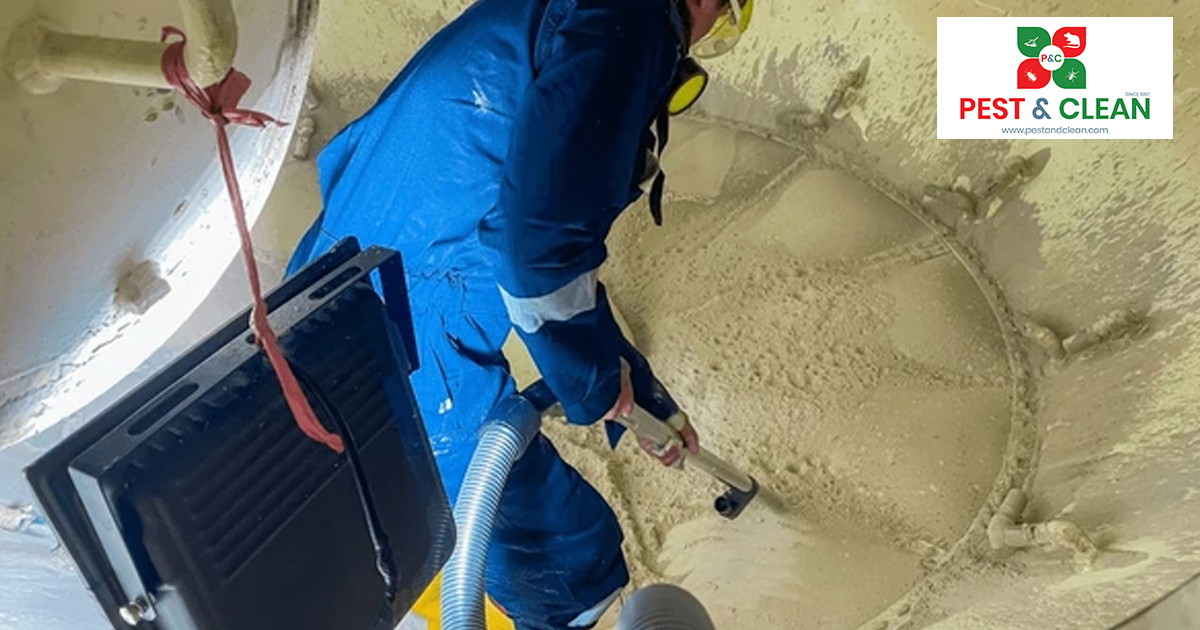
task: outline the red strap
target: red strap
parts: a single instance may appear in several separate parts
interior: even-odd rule
[[[300,430],[311,439],[326,445],[338,453],[343,452],[344,446],[341,437],[325,430],[316,417],[285,357],[279,348],[277,338],[269,323],[251,240],[226,128],[230,124],[258,127],[264,127],[268,124],[283,125],[278,121],[263,113],[238,108],[238,104],[251,85],[250,78],[232,67],[223,80],[202,90],[192,79],[185,65],[183,54],[186,38],[183,32],[173,27],[164,27],[161,41],[165,42],[173,35],[181,38],[167,47],[162,56],[162,71],[166,80],[214,124],[222,167],[241,241],[241,250],[254,302],[251,315],[253,328],[259,343],[265,351],[282,387],[286,401]]]

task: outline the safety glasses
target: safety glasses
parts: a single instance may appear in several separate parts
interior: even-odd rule
[[[753,10],[753,0],[746,0],[742,3],[737,0],[730,0],[728,10],[725,14],[719,17],[707,34],[692,46],[690,52],[697,58],[706,59],[719,56],[732,50],[749,25]]]

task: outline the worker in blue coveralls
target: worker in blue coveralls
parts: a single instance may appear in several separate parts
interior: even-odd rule
[[[411,380],[448,495],[455,502],[481,426],[493,405],[515,390],[501,346],[514,326],[571,423],[585,425],[629,414],[635,402],[662,420],[677,410],[641,355],[621,335],[596,272],[606,258],[605,239],[615,218],[649,188],[655,220],[661,221],[662,174],[656,156],[666,141],[667,115],[680,113],[699,97],[708,78],[694,59],[727,52],[749,24],[750,6],[736,0],[479,0],[429,41],[388,86],[372,109],[340,132],[319,155],[318,170],[324,210],[302,240],[289,266],[290,275],[347,236],[400,251],[404,259],[420,362]],[[501,501],[487,560],[488,592],[521,630],[591,628],[628,582],[621,531],[611,507],[558,454],[546,437],[539,435],[513,468]],[[696,433],[689,425],[680,431],[686,448],[697,449]],[[675,449],[655,454],[669,466],[681,456]],[[605,422],[613,446],[620,434],[615,422]]]

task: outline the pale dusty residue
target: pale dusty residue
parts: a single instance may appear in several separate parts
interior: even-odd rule
[[[768,513],[752,514],[729,524],[712,515],[676,526],[666,538],[662,553],[667,574],[703,601],[717,628],[755,627],[765,629],[818,628],[854,628],[868,618],[871,608],[895,596],[890,583],[914,580],[919,573],[910,556],[876,540],[861,538],[851,529],[840,531],[806,531],[804,526]]]
[[[1132,558],[1134,562],[1108,567],[1101,566],[1096,570],[1070,577],[1051,587],[1051,591],[1058,591],[1079,589],[1114,583],[1136,576],[1157,560],[1173,556],[1171,547],[1160,540],[1148,539],[1124,542],[1120,550],[1125,555]]]
[[[748,101],[768,101],[778,111],[801,105],[819,110],[841,77],[867,55],[873,60],[861,101],[851,109],[850,121],[868,141],[860,150],[898,155],[898,162],[880,164],[878,169],[916,190],[926,181],[947,184],[964,175],[979,181],[997,162],[978,163],[975,158],[988,143],[938,142],[935,134],[936,17],[950,15],[990,16],[1159,15],[1175,17],[1174,141],[1048,141],[1031,138],[1000,145],[999,153],[1026,154],[1047,146],[1054,152],[1049,169],[1025,188],[1020,199],[1036,207],[1041,263],[1054,271],[1043,290],[1052,292],[1059,274],[1068,274],[1080,297],[1062,317],[1086,319],[1100,314],[1094,310],[1141,299],[1143,294],[1167,327],[1155,339],[1161,350],[1176,358],[1157,375],[1143,402],[1143,421],[1120,451],[1141,443],[1167,440],[1190,427],[1185,419],[1200,414],[1200,367],[1194,354],[1180,351],[1200,344],[1200,330],[1195,321],[1200,284],[1194,273],[1200,266],[1200,206],[1196,206],[1200,127],[1200,5],[1157,0],[1135,6],[1113,0],[1096,3],[1065,2],[1052,7],[1030,0],[964,3],[949,8],[939,3],[856,0],[839,3],[763,3],[753,29],[734,55],[714,65],[714,74],[738,94],[707,105],[714,114],[742,118]],[[771,127],[775,120],[760,114],[755,122]],[[1171,106],[1164,94],[1159,106]],[[1041,299],[1036,288],[1029,299]]]
[[[108,390],[158,348],[206,296],[237,249],[233,218],[220,200],[224,187],[217,167],[211,126],[192,108],[176,98],[153,90],[71,80],[53,94],[31,95],[15,83],[6,66],[0,73],[0,144],[6,148],[0,163],[3,230],[0,234],[0,278],[3,314],[0,320],[0,431],[3,445],[56,424]],[[265,110],[284,119],[292,119],[300,97],[292,85],[306,76],[307,21],[291,20],[267,3],[239,3],[239,25],[255,42],[242,48],[237,65],[255,80],[242,106]],[[6,44],[15,26],[38,14],[56,28],[75,34],[154,41],[161,26],[182,24],[178,8],[170,2],[113,2],[48,1],[7,3],[0,24],[0,48]],[[253,221],[259,213],[289,142],[289,130],[272,126],[266,130],[232,132],[231,143],[240,167],[248,217]],[[151,261],[170,288],[144,315],[127,312],[127,302],[115,299],[115,289],[129,269]]]
[[[431,35],[455,17],[471,3],[461,0],[423,0],[419,2],[354,2],[352,8],[340,7],[338,2],[321,2],[318,26],[318,39],[321,44],[320,52],[314,59],[312,81],[337,103],[340,108],[354,116],[363,112],[376,100],[382,89]]]
[[[744,120],[747,115],[761,118],[750,121],[770,128],[775,122],[750,101],[767,102],[774,111],[802,105],[819,111],[842,76],[870,56],[871,67],[861,100],[851,108],[851,120],[867,138],[893,143],[898,133],[908,149],[899,172],[926,178],[962,174],[960,159],[971,143],[936,141],[936,18],[940,16],[1087,16],[1157,15],[1175,17],[1176,46],[1175,138],[1191,140],[1168,144],[1111,143],[1066,141],[1051,143],[1055,147],[1076,147],[1087,152],[1070,160],[1074,163],[1087,163],[1093,155],[1109,153],[1147,161],[1147,166],[1161,166],[1195,154],[1200,106],[1200,67],[1195,54],[1200,37],[1197,23],[1199,8],[1167,0],[1154,0],[1134,6],[1115,0],[1094,3],[1064,2],[1050,7],[1034,0],[959,3],[949,6],[940,2],[895,2],[875,0],[849,0],[845,2],[764,2],[757,6],[754,24],[733,54],[710,63],[718,83],[731,87],[740,97],[723,94],[718,103],[707,99],[702,106],[718,115]],[[1016,149],[1047,144],[1032,139],[1014,144]],[[1160,170],[1151,180],[1171,180],[1169,173]],[[1092,186],[1093,190],[1112,191],[1106,186]]]
[[[615,227],[605,279],[635,341],[696,423],[706,444],[785,496],[796,512],[778,518],[758,506],[732,524],[712,515],[710,505],[719,487],[696,473],[664,470],[627,442],[610,453],[598,430],[551,424],[546,429],[564,454],[612,503],[623,523],[635,585],[667,579],[693,589],[725,627],[738,623],[764,628],[854,627],[873,618],[917,583],[926,566],[961,538],[988,494],[1004,453],[1010,418],[1007,365],[992,313],[964,270],[911,214],[841,170],[810,165],[795,151],[750,134],[683,121],[674,132],[681,148],[664,160],[673,192],[663,228],[652,228],[644,206],[635,206]],[[695,179],[694,172],[721,172],[720,186]],[[528,381],[528,358],[515,360],[522,381]],[[700,165],[694,170],[674,169],[679,163]]]
[[[978,630],[1001,627],[1011,630],[1035,630],[1043,628],[1088,627],[1110,628],[1115,626],[1135,612],[1115,605],[1131,593],[1142,592],[1157,582],[1176,586],[1171,569],[1175,562],[1193,560],[1190,555],[1158,538],[1138,538],[1115,543],[1100,557],[1093,570],[1064,577],[1061,570],[1061,557],[1057,555],[1024,558],[1019,570],[987,570],[982,567],[969,568],[960,573],[961,580],[944,588],[941,601],[952,609],[966,609],[961,613],[928,626],[937,630]],[[1190,628],[1192,625],[1168,624],[1162,628]],[[1086,619],[1092,621],[1086,626],[1078,622]]]
[[[939,580],[913,624],[955,628],[1101,627],[1118,621],[1183,579],[1200,544],[1180,532],[1196,529],[1196,429],[1200,335],[1195,296],[1200,295],[1196,161],[1200,96],[1196,3],[1063,2],[1051,9],[1031,0],[962,3],[874,0],[800,3],[763,0],[753,28],[735,54],[708,64],[715,80],[700,109],[761,128],[775,127],[775,114],[802,106],[819,111],[841,77],[868,55],[873,62],[861,98],[826,136],[792,141],[833,145],[914,196],[925,183],[983,182],[1003,157],[1051,146],[1054,157],[1039,178],[990,207],[992,221],[961,238],[979,249],[1004,289],[1011,304],[1066,333],[1121,305],[1150,311],[1151,329],[1142,339],[1122,341],[1040,374],[1037,415],[1045,437],[1029,517],[1068,515],[1096,535],[1104,551],[1094,573],[1073,577],[1067,558],[1033,553],[970,559]],[[985,305],[960,267],[917,227],[840,169],[815,166],[791,148],[733,131],[678,122],[669,158],[667,226],[655,230],[640,205],[617,224],[605,276],[637,342],[696,421],[707,444],[795,502],[799,515],[780,520],[756,510],[733,524],[711,517],[709,503],[717,487],[695,473],[664,470],[626,441],[610,453],[599,430],[549,424],[546,429],[560,449],[611,502],[622,522],[635,585],[668,579],[694,588],[726,628],[852,627],[881,611],[923,578],[983,506],[1007,437],[1007,368]],[[938,142],[934,118],[936,15],[1175,15],[1175,142],[1090,141]],[[321,3],[321,44],[312,80],[326,95],[319,132],[324,137],[368,106],[425,39],[468,4],[461,0],[378,3],[358,1]],[[299,234],[295,221],[316,211],[310,161],[287,166],[265,232],[274,232],[281,260]]]
[[[1152,321],[1152,333],[1145,341],[1158,357],[1167,357],[1140,399],[1140,421],[1131,427],[1128,437],[1113,447],[1115,453],[1134,453],[1144,449],[1170,448],[1177,439],[1196,439],[1195,417],[1200,414],[1200,363],[1196,353],[1183,350],[1200,346],[1200,280],[1195,275],[1200,266],[1200,203],[1196,191],[1197,159],[1200,142],[1194,133],[1168,145],[1139,143],[1143,151],[1134,154],[1127,149],[1086,152],[1086,147],[1078,144],[1054,148],[1068,166],[1050,170],[1028,187],[1025,198],[1043,207],[1058,206],[1067,190],[1072,198],[1071,211],[1038,213],[1044,239],[1042,250],[1047,266],[1079,270],[1078,283],[1091,278],[1099,303],[1116,306],[1139,301]],[[1080,160],[1074,163],[1069,159],[1078,153]]]
[[[1131,308],[1149,317],[1149,330],[1138,338],[1121,340],[1043,370],[1035,352],[1033,369],[1039,377],[1036,415],[1044,430],[1031,516],[1054,514],[1067,505],[1079,505],[1075,518],[1110,544],[1157,535],[1187,558],[1197,541],[1186,533],[1197,528],[1194,505],[1182,502],[1200,471],[1193,456],[1200,443],[1200,316],[1200,216],[1197,160],[1200,134],[1200,4],[1158,0],[1134,5],[1114,0],[1047,5],[1033,1],[946,3],[852,0],[836,3],[762,3],[753,31],[735,55],[713,66],[718,85],[704,107],[713,115],[778,129],[775,115],[799,107],[819,111],[841,77],[869,54],[873,63],[861,96],[845,121],[822,138],[845,152],[848,160],[919,198],[925,183],[983,182],[1007,155],[1027,155],[1046,146],[1052,150],[1051,162],[1038,178],[989,205],[990,219],[979,227],[966,227],[959,236],[979,251],[1016,311],[1038,318],[1065,335],[1116,308]],[[937,15],[1070,16],[1164,15],[1174,17],[1174,141],[1084,141],[942,142],[935,140],[936,21]],[[969,627],[1090,627],[1116,622],[1197,570],[1197,565],[1159,558],[1137,568],[1141,572],[1083,606],[1088,597],[1046,596],[1041,588],[1068,573],[995,585],[982,576],[964,580],[975,591],[959,600],[934,600],[925,609],[926,617],[949,616]],[[1013,567],[1036,559],[1019,553]],[[1055,614],[1041,617],[1039,604]]]

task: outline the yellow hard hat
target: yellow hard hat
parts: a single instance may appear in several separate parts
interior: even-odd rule
[[[692,45],[690,52],[696,57],[702,59],[716,57],[726,53],[733,49],[743,33],[749,28],[753,13],[753,0],[729,0],[728,11],[717,19],[712,28],[698,41]]]

